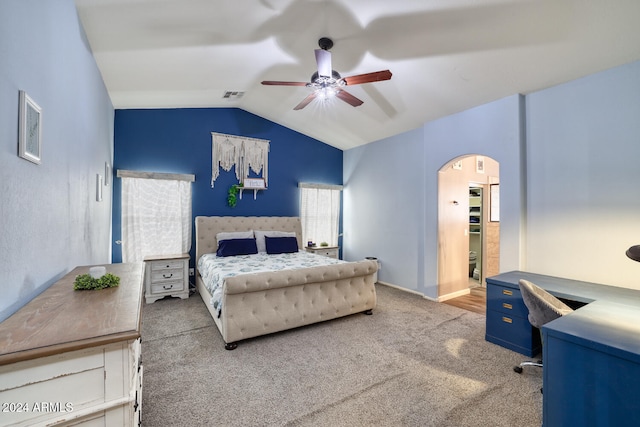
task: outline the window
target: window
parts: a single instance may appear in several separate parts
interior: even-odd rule
[[[338,185],[330,185],[302,183],[299,184],[301,195],[301,206],[300,213],[302,225],[303,239],[305,243],[310,240],[318,244],[325,242],[332,246],[338,246],[338,240],[340,208],[340,203],[342,186]]]
[[[122,256],[123,262],[133,262],[142,261],[147,255],[165,255],[187,253],[191,246],[191,185],[193,175],[164,174],[141,174],[129,171],[118,171],[118,176],[122,178]]]

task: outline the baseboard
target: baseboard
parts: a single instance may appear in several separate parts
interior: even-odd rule
[[[470,294],[470,288],[467,288],[462,290],[451,293],[444,295],[439,296],[437,300],[438,302],[442,302],[447,300],[466,295]]]
[[[443,302],[447,300],[466,295],[470,294],[470,288],[465,289],[445,295],[440,296],[437,298],[432,298],[425,295],[423,293],[396,285],[381,281],[376,282],[376,284],[382,285],[390,287],[413,294],[418,295],[430,301],[437,302]]]
[[[422,297],[426,299],[433,300],[422,293],[415,290],[410,289],[396,285],[381,281],[379,281],[375,283],[378,284],[394,288],[403,291],[417,295]]]

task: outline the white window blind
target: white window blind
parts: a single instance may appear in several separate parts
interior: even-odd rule
[[[122,183],[122,262],[135,262],[142,261],[147,255],[166,255],[188,253],[191,247],[191,214],[191,181],[182,179],[156,179],[127,177],[122,174]]]
[[[318,244],[325,242],[332,246],[336,246],[338,243],[340,204],[342,186],[305,183],[300,183],[299,186],[301,194],[301,218],[303,234],[303,240],[305,243],[310,240]]]

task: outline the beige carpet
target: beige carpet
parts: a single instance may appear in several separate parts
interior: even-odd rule
[[[447,305],[432,302],[415,295],[377,284],[378,304],[371,317],[361,314],[241,342],[235,351],[226,351],[219,332],[197,293],[187,300],[165,299],[143,306],[142,348],[144,369],[143,426],[488,426],[541,426],[541,371],[531,368],[519,376],[511,368],[525,357],[484,341],[484,316]]]

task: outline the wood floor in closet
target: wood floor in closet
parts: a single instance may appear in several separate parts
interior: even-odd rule
[[[477,286],[472,288],[471,289],[470,294],[444,301],[444,303],[474,312],[482,314],[486,314],[486,287]]]

